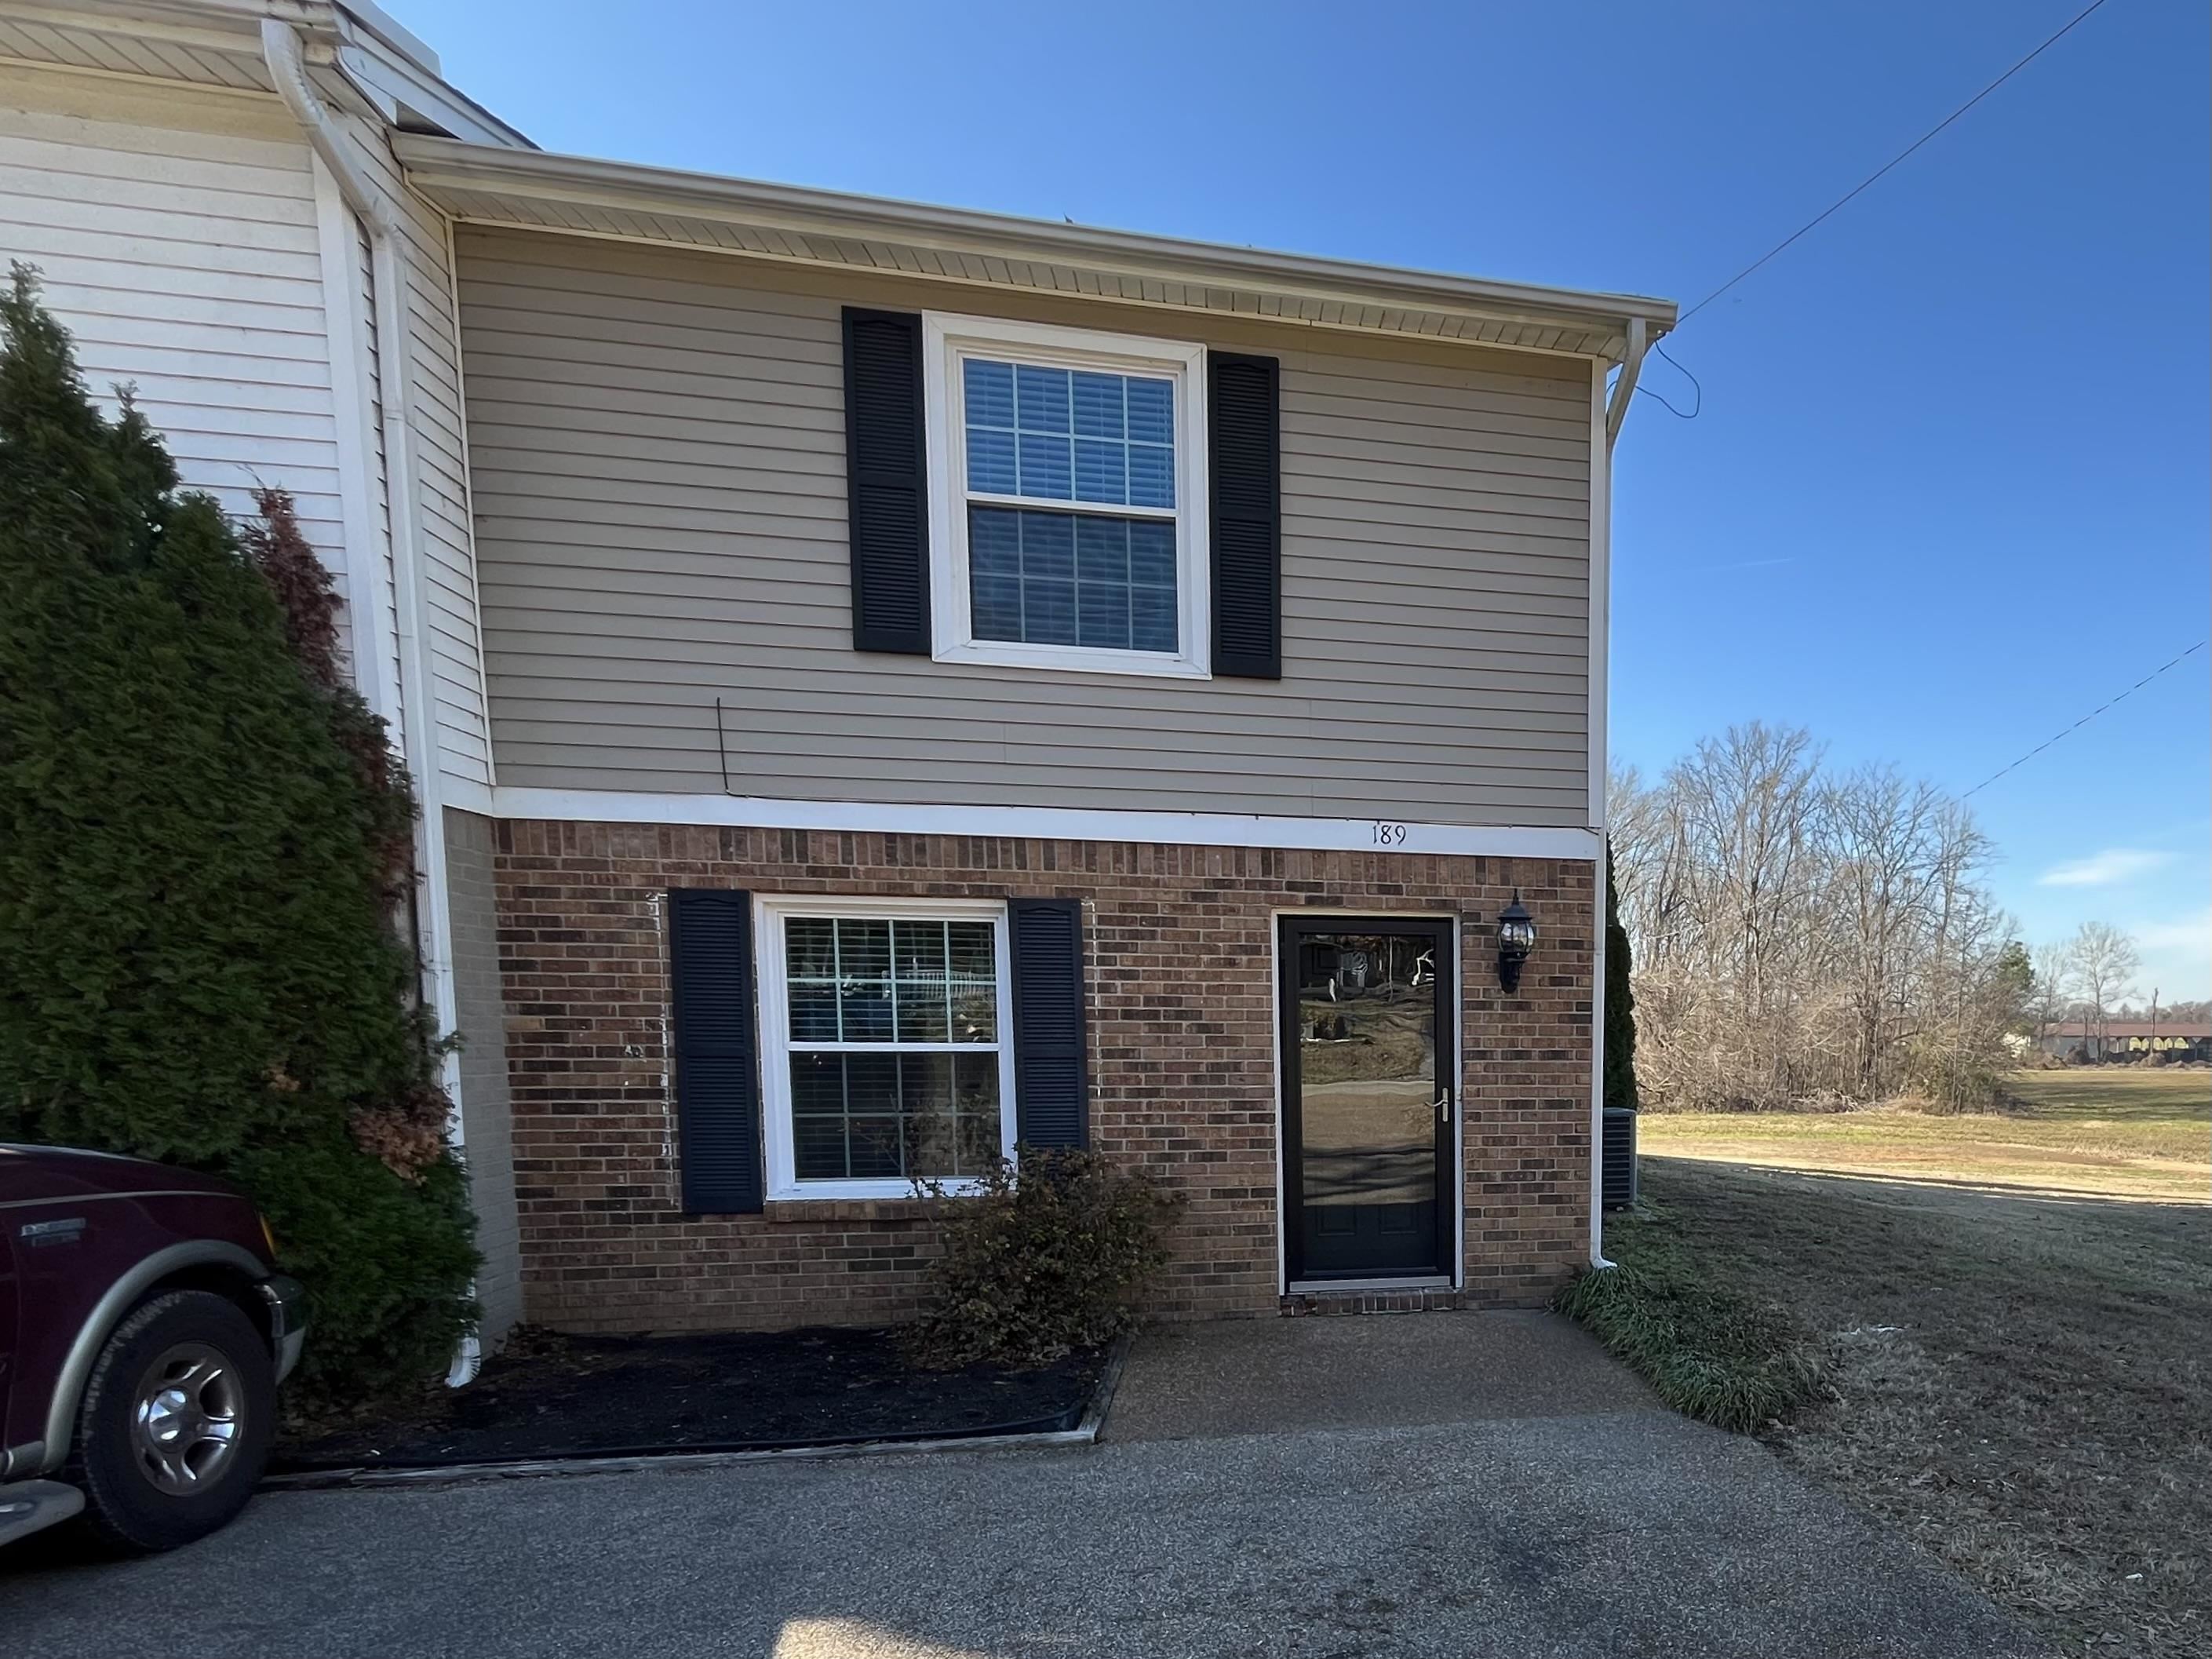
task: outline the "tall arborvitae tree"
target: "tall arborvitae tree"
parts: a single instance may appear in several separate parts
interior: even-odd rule
[[[19,266],[0,307],[0,1138],[85,1146],[188,1164],[237,1180],[270,1217],[287,1267],[309,1283],[316,1315],[305,1376],[358,1390],[438,1371],[468,1323],[474,1254],[463,1175],[439,1138],[419,1131],[443,1113],[411,944],[392,924],[393,828],[412,808],[385,790],[389,762],[364,760],[360,709],[295,653],[286,606],[208,495],[182,491],[163,447],[128,401],[118,421],[102,416],[76,373],[69,337],[39,305],[30,273]]]
[[[1603,1012],[1604,1067],[1602,1099],[1606,1106],[1637,1109],[1639,1104],[1635,1069],[1636,1032],[1632,974],[1632,950],[1628,935],[1621,921],[1609,841],[1607,850],[1605,975]]]

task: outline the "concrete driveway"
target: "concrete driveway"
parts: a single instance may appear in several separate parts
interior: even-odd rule
[[[1791,1475],[1759,1448],[1668,1414],[1573,1329],[1540,1316],[1435,1316],[1261,1322],[1155,1334],[1134,1354],[1104,1443],[1091,1451],[945,1454],[394,1490],[265,1495],[227,1533],[168,1559],[100,1566],[0,1557],[0,1631],[10,1656],[597,1656],[653,1652],[817,1659],[953,1659],[957,1656],[2016,1656],[2039,1651],[2005,1618],[1913,1549]]]

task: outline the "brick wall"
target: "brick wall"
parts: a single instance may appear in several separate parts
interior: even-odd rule
[[[766,1216],[687,1216],[679,1212],[666,1038],[665,891],[672,886],[938,897],[1079,896],[1085,902],[1095,1146],[1154,1170],[1188,1196],[1158,1310],[1182,1316],[1267,1314],[1279,1309],[1273,939],[1274,912],[1318,907],[1462,916],[1462,1102],[1467,1303],[1527,1304],[1546,1297],[1587,1254],[1594,866],[1588,862],[866,834],[512,821],[497,824],[497,882],[526,1318],[575,1329],[737,1328],[894,1320],[914,1311],[930,1238],[927,1209],[911,1201],[772,1203]],[[1492,921],[1517,886],[1537,920],[1541,939],[1517,995],[1498,991]]]

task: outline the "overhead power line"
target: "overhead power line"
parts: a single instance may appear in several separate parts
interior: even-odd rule
[[[1979,792],[2049,748],[2200,650],[2211,641],[2200,641],[2065,728],[1963,793],[1962,800]]]
[[[1679,326],[1769,262],[1852,201],[1954,123],[2107,3],[2106,0],[2094,1],[1893,158],[1761,256],[1680,314],[1675,325]]]

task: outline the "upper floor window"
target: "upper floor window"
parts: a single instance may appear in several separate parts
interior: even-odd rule
[[[1208,672],[1202,431],[1204,351],[1199,347],[1070,329],[930,314],[925,340],[933,523],[933,609],[937,659],[1027,666],[1192,676]]]

